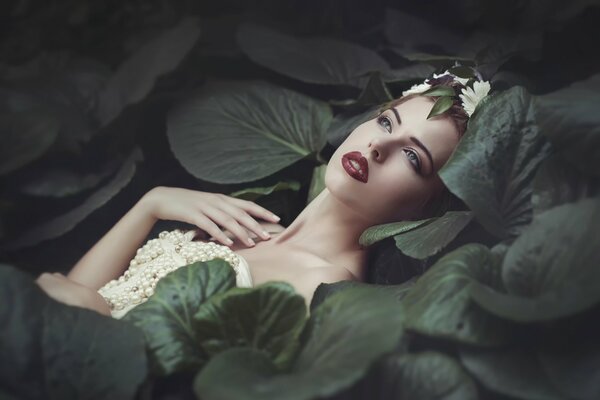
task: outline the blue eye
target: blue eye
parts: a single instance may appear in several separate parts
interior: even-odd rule
[[[392,132],[392,123],[390,119],[386,116],[385,115],[381,115],[377,118],[377,122],[382,126],[390,133]]]
[[[406,149],[403,151],[407,152],[407,155],[411,155],[415,158],[408,157],[411,162],[414,166],[415,164],[415,170],[420,173],[421,169],[420,161],[419,158],[415,152],[409,149]],[[416,161],[416,164],[411,161],[414,160]]]

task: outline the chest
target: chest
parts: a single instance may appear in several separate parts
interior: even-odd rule
[[[267,242],[259,242],[254,247],[250,248],[236,242],[231,248],[235,252],[243,257],[248,262],[251,275],[255,286],[269,281],[280,280],[289,282],[293,282],[297,276],[304,273],[308,268],[320,267],[328,265],[326,261],[316,255],[283,246],[272,246]]]

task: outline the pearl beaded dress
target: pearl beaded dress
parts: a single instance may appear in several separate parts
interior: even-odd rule
[[[228,262],[234,269],[236,274],[236,287],[252,287],[253,284],[248,264],[244,258],[232,251],[229,247],[212,242],[198,241],[192,241],[196,233],[194,230],[185,232],[178,230],[161,232],[158,238],[150,240],[138,250],[136,255],[131,261],[127,270],[120,277],[109,282],[97,291],[107,301],[113,318],[120,318],[133,308],[146,301],[153,295],[157,282],[169,273],[183,266],[199,261],[206,261],[216,258],[221,258]]]

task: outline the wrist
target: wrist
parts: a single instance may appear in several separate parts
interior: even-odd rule
[[[159,203],[157,199],[157,190],[160,188],[154,188],[148,192],[135,204],[134,208],[137,212],[145,217],[150,219],[155,222],[159,219],[158,210],[159,212]]]

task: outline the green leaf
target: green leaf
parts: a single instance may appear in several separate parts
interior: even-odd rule
[[[323,37],[297,38],[251,23],[244,23],[239,26],[237,34],[237,40],[243,52],[254,62],[279,73],[309,83],[336,85],[349,85],[363,87],[366,81],[363,75],[370,72],[390,69],[387,62],[375,52],[367,48],[351,43]]]
[[[199,38],[200,32],[197,19],[189,17],[183,19],[175,26],[167,30],[143,46],[120,65],[114,75],[110,78],[105,87],[99,94],[97,115],[101,122],[105,125],[114,119],[127,106],[138,102],[144,99],[152,89],[157,78],[175,69],[189,52]]]
[[[385,358],[377,371],[379,376],[376,381],[372,381],[370,388],[381,394],[378,398],[385,399],[454,400],[463,400],[478,399],[475,383],[454,358],[438,352],[429,351],[412,354],[395,353]]]
[[[268,282],[253,288],[233,288],[210,299],[202,306],[194,316],[195,323],[194,330],[204,351],[211,357],[231,347],[247,346],[266,352],[279,369],[286,368],[296,355],[299,345],[298,338],[304,325],[307,311],[304,299],[288,282]]]
[[[371,363],[398,345],[402,338],[401,313],[397,302],[390,294],[363,287],[344,290],[329,297],[313,311],[302,335],[303,348],[289,371],[279,372],[264,353],[245,348],[227,350],[213,357],[195,378],[194,391],[200,398],[255,399],[284,399],[291,400],[310,399],[332,395],[351,385],[363,376]]]
[[[380,71],[375,71],[368,73],[368,81],[355,103],[360,106],[367,106],[378,105],[393,100],[393,97],[388,88],[385,82],[382,78],[382,75]]]
[[[323,148],[326,140],[325,133],[331,121],[331,111],[328,105],[295,92],[262,82],[208,84],[198,93],[170,111],[168,119],[168,138],[174,154],[185,168],[197,178],[216,183],[237,183],[251,181],[266,177]]]
[[[407,232],[404,232],[394,236],[397,248],[410,257],[420,259],[424,259],[437,253],[451,242],[464,228],[472,220],[473,216],[472,211],[448,211],[442,217],[432,218],[431,222],[421,225]]]
[[[437,86],[434,86],[428,89],[422,93],[422,95],[427,96],[448,96],[450,97],[455,96],[455,92],[453,88],[446,86],[441,85]]]
[[[132,399],[148,373],[142,332],[132,326],[83,308],[70,306],[57,302],[49,297],[35,284],[30,276],[11,267],[0,265],[0,323],[3,327],[0,331],[0,352],[2,359],[0,366],[0,390],[16,398],[71,399],[79,398],[94,399]]]
[[[427,119],[428,119],[441,114],[453,106],[453,101],[451,97],[443,96],[437,99],[435,103],[427,117]]]
[[[600,398],[600,360],[600,346],[597,339],[599,334],[595,321],[589,321],[577,334],[565,337],[563,343],[553,348],[539,350],[537,356],[543,370],[553,384],[560,392],[573,399],[592,400]]]
[[[19,112],[5,113],[0,114],[0,130],[3,143],[0,147],[0,175],[4,175],[20,168],[30,163],[44,154],[56,140],[60,125],[56,118],[52,115],[46,112],[39,110],[28,110]]]
[[[577,166],[581,172],[600,175],[600,115],[597,111],[597,105],[600,101],[600,74],[596,74],[584,81],[578,81],[565,88],[536,98],[536,102],[539,108],[538,121],[541,130],[551,141],[555,147],[564,157]]]
[[[408,56],[422,47],[434,45],[452,53],[452,56],[447,55],[439,56],[453,61],[463,43],[465,38],[461,35],[457,35],[452,31],[444,28],[442,24],[436,24],[402,11],[388,7],[385,11],[384,32],[386,39],[392,44],[396,46],[396,50],[403,56]],[[419,32],[418,36],[414,32]]]
[[[427,225],[435,220],[435,217],[422,220],[414,221],[410,220],[372,226],[366,229],[359,238],[359,243],[363,246],[368,246],[392,236],[395,236],[405,232],[413,230],[421,226]]]
[[[446,163],[438,173],[442,180],[452,193],[464,201],[475,214],[477,220],[491,233],[501,239],[518,236],[524,227],[531,222],[532,214],[531,198],[532,190],[532,182],[538,166],[550,153],[550,145],[540,133],[535,122],[535,115],[530,95],[522,87],[514,87],[506,91],[488,97],[488,101],[479,105],[477,111],[470,120],[467,131]]]
[[[259,198],[270,194],[274,192],[285,190],[299,191],[300,187],[300,183],[298,181],[288,180],[286,181],[279,182],[274,185],[266,187],[257,187],[247,188],[237,191],[230,193],[230,196],[251,201],[253,201]]]
[[[555,154],[544,161],[540,166],[536,174],[533,184],[532,204],[534,209],[534,216],[553,207],[563,204],[577,201],[586,197],[596,196],[600,194],[600,178],[593,176],[584,174],[580,172],[560,155]]]
[[[314,168],[308,192],[307,201],[307,205],[311,202],[326,188],[325,181],[325,177],[327,166],[325,163],[324,165],[320,165]]]
[[[596,267],[598,258],[597,252],[600,247],[600,236],[596,222],[600,219],[600,198],[589,198],[578,202],[561,205],[539,214],[534,220],[512,244],[503,260],[502,275],[508,294],[498,293],[491,289],[481,285],[474,285],[471,289],[473,299],[482,307],[494,314],[507,319],[523,322],[546,321],[569,316],[586,310],[600,302],[600,269]]]
[[[130,182],[134,175],[136,168],[136,164],[142,157],[142,153],[137,147],[128,157],[112,179],[104,186],[94,192],[80,205],[68,212],[53,218],[46,222],[34,227],[15,240],[5,245],[3,249],[9,251],[31,246],[44,241],[58,237],[70,231],[82,221],[99,208],[105,204],[116,195]]]
[[[493,350],[476,349],[464,347],[460,349],[460,356],[463,366],[485,387],[495,392],[510,396],[517,399],[530,400],[554,400],[564,399],[554,386],[552,381],[545,375],[534,353],[529,352],[525,349],[514,348],[504,348]]]
[[[398,285],[380,284],[375,284],[356,281],[345,280],[332,283],[322,283],[317,286],[310,304],[310,310],[313,311],[330,296],[340,291],[355,287],[366,287],[379,290],[383,292],[387,292],[399,301],[406,295],[414,284],[415,280],[413,279]]]
[[[456,76],[460,78],[467,79],[474,78],[475,76],[473,69],[467,66],[456,66],[458,67],[453,67],[448,69],[449,72]]]
[[[337,148],[356,127],[376,117],[379,111],[379,106],[369,108],[366,112],[356,113],[345,113],[337,114],[333,119],[327,131],[327,141],[333,146]]]
[[[103,168],[97,172],[87,172],[79,170],[70,170],[63,168],[48,169],[39,173],[31,180],[23,183],[21,187],[21,191],[26,194],[33,196],[62,198],[80,193],[98,186],[104,179],[111,175],[116,171],[118,165],[114,160],[101,167]]]
[[[382,79],[386,82],[403,82],[417,80],[422,81],[427,78],[433,73],[435,72],[435,68],[431,65],[424,63],[414,63],[404,67],[397,69],[382,71]]]
[[[145,302],[135,307],[124,316],[123,320],[128,321],[139,327],[145,334],[149,354],[152,364],[152,368],[157,374],[168,375],[178,371],[198,369],[207,360],[207,356],[200,346],[202,338],[198,333],[198,325],[193,317],[203,304],[212,296],[218,293],[223,292],[235,286],[235,273],[229,263],[222,259],[217,258],[204,262],[197,262],[173,271],[160,280],[156,287],[155,293]]]
[[[483,282],[492,286],[498,286],[500,281],[499,258],[491,253],[487,247],[480,244],[470,243],[447,254],[440,259],[423,275],[419,278],[414,286],[402,300],[405,311],[405,323],[406,327],[425,335],[471,344],[483,346],[497,345],[507,339],[509,324],[484,311],[470,299],[469,288],[471,282]]]

